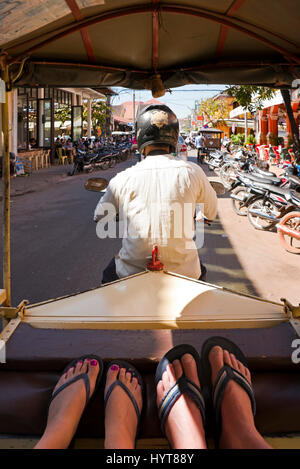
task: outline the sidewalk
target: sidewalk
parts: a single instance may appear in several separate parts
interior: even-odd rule
[[[64,165],[52,166],[49,168],[44,168],[34,172],[30,175],[24,176],[19,176],[11,178],[11,197],[21,196],[25,194],[39,191],[44,189],[50,185],[54,184],[68,177],[68,173],[71,169],[73,165]],[[2,188],[2,177],[0,180],[0,201],[3,197]]]
[[[55,184],[59,183],[65,180],[74,180],[82,179],[84,180],[88,177],[103,177],[109,180],[118,173],[137,163],[137,159],[135,155],[130,155],[128,159],[125,161],[118,163],[115,167],[104,170],[98,170],[92,173],[81,173],[71,177],[67,174],[72,170],[73,164],[53,166],[35,171],[31,175],[25,176],[18,176],[10,179],[11,185],[10,190],[11,188],[10,194],[11,198],[27,194],[44,190]],[[0,178],[0,202],[3,199],[2,178]]]

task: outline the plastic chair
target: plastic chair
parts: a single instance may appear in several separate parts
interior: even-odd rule
[[[269,161],[270,159],[269,147],[267,146],[266,145],[263,149],[264,159],[265,161]]]
[[[258,156],[259,156],[260,153],[259,152],[260,146],[262,145],[256,144],[255,145],[255,149]]]
[[[44,150],[43,153],[43,163],[44,167],[48,168],[50,165],[50,150]]]
[[[74,160],[74,155],[73,150],[68,150],[68,154],[67,159],[68,157],[68,162],[71,164],[73,164]]]
[[[276,156],[275,163],[276,164],[278,165],[280,162],[280,154],[279,147],[277,146],[273,146],[272,149]]]
[[[62,150],[62,148],[57,148],[56,150],[57,156],[58,154],[59,164],[60,164],[64,165],[66,160],[66,164],[68,164],[68,157],[67,155],[63,155]]]
[[[44,167],[44,150],[39,150],[35,152],[35,156],[37,164],[37,169],[40,169]]]
[[[291,158],[292,163],[296,162],[295,161],[295,155],[292,149],[290,149],[292,148],[288,149],[288,152]]]

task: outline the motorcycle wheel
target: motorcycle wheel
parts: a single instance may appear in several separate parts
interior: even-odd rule
[[[68,173],[70,177],[71,176],[72,176],[76,174],[77,171],[78,173],[78,165],[79,164],[75,163],[74,162],[72,170]]]
[[[267,231],[274,227],[276,223],[279,219],[280,213],[277,208],[275,204],[268,200],[264,202],[264,197],[259,197],[249,204],[248,209],[248,218],[250,222],[254,228],[260,230]],[[271,220],[266,219],[254,214],[251,214],[250,211],[252,209],[257,210],[264,213],[278,217],[277,221]]]
[[[247,216],[248,211],[248,207],[246,206],[242,206],[241,208],[242,201],[239,201],[235,199],[231,199],[232,207],[236,214],[240,216]],[[237,187],[233,192],[232,190],[232,194],[236,195],[242,198],[243,198],[248,194],[247,190],[243,187]]]
[[[110,161],[109,159],[105,159],[105,161],[104,159],[101,165],[101,169],[105,170],[109,168],[110,166]]]
[[[220,172],[219,174],[221,181],[227,190],[228,189],[230,188],[232,183],[235,179],[234,174],[235,176],[235,172],[234,169],[231,164],[227,163],[220,167]]]
[[[296,254],[300,254],[300,240],[291,237],[287,234],[284,233],[280,230],[278,230],[279,239],[281,243],[285,250],[291,253]],[[285,226],[295,231],[300,233],[300,212],[290,212],[281,219],[280,224]]]
[[[124,152],[122,152],[120,157],[121,161],[126,161],[127,159],[127,152],[122,153]]]
[[[109,163],[109,167],[111,168],[115,167],[116,163],[116,159],[114,158],[110,158]]]

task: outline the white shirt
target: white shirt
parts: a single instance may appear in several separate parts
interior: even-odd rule
[[[100,200],[95,210],[94,218],[96,222],[102,218],[104,211],[104,203],[111,203],[122,219],[122,212],[130,228],[130,234],[123,238],[122,247],[115,259],[117,275],[121,278],[145,270],[151,256],[153,245],[157,243],[159,250],[159,258],[166,270],[197,279],[201,276],[200,263],[195,243],[193,239],[193,218],[195,211],[196,203],[203,204],[204,215],[209,219],[215,219],[217,212],[217,197],[203,171],[197,164],[177,159],[170,155],[150,155],[136,165],[117,174],[110,182],[106,192]]]
[[[201,148],[202,146],[203,140],[203,136],[200,135],[196,137],[195,142],[197,148]]]

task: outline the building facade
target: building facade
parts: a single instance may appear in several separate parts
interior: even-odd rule
[[[92,100],[97,99],[105,100],[105,95],[93,89],[78,88],[74,89],[65,88],[61,89],[55,88],[26,88],[20,87],[15,89],[10,93],[9,112],[9,151],[16,154],[20,151],[28,151],[34,145],[35,148],[40,148],[53,150],[55,138],[58,136],[69,135],[73,141],[77,141],[83,134],[83,102],[86,101],[87,105],[87,112],[86,133],[87,137],[91,137],[92,121],[91,106]],[[62,125],[55,116],[57,110],[66,107],[70,112],[70,118]],[[0,139],[0,156],[2,153],[2,139]],[[2,133],[1,114],[0,116],[0,129]]]

